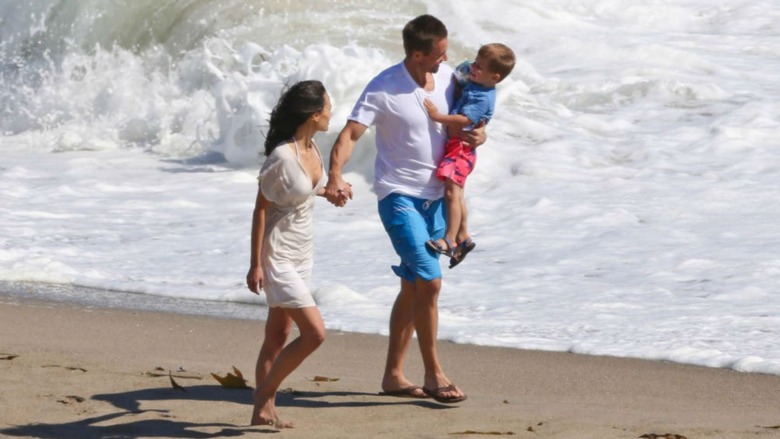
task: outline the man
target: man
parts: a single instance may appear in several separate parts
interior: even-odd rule
[[[383,71],[367,85],[336,141],[331,154],[326,196],[331,203],[342,206],[352,197],[351,187],[342,178],[342,168],[349,159],[357,141],[371,124],[375,126],[377,151],[374,188],[377,195],[380,218],[402,262],[392,270],[401,278],[401,289],[395,301],[390,320],[390,338],[382,388],[387,395],[417,398],[431,397],[441,403],[457,403],[466,399],[466,395],[447,378],[440,364],[437,351],[438,301],[442,278],[437,254],[426,249],[425,241],[443,236],[445,224],[442,205],[443,183],[433,174],[444,153],[447,134],[443,127],[430,120],[423,106],[425,97],[446,111],[454,103],[455,87],[450,66],[440,64],[447,60],[447,28],[434,16],[424,15],[411,20],[403,29],[405,57],[402,62]],[[405,357],[415,330],[417,335],[425,371],[423,387],[415,386],[404,374]],[[464,134],[465,143],[475,146],[485,142],[484,129]]]

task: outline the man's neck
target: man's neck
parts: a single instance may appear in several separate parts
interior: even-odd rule
[[[427,90],[433,87],[433,78],[432,74],[421,68],[417,65],[408,58],[404,60],[404,65],[414,81],[422,88]]]

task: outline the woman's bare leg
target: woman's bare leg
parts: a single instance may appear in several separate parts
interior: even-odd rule
[[[271,368],[272,365],[284,347],[291,330],[292,320],[286,312],[281,308],[270,308],[265,326],[264,339],[262,346],[258,355],[255,371],[255,382],[256,388],[262,384]]]
[[[298,327],[300,335],[283,349],[276,357],[261,384],[258,385],[254,395],[254,407],[251,425],[271,425],[281,428],[291,428],[294,424],[280,421],[276,412],[275,401],[276,393],[283,380],[299,366],[303,361],[307,357],[319,347],[324,340],[326,331],[319,310],[315,307],[283,310]]]

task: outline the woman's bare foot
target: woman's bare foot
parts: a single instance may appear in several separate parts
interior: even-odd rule
[[[252,418],[249,425],[270,426],[278,429],[287,428],[294,428],[294,424],[290,422],[280,420],[275,408],[275,395],[269,398],[265,398],[255,395],[255,401]]]
[[[256,426],[267,426],[279,429],[290,428],[294,428],[294,424],[290,422],[284,421],[277,418],[273,419],[266,419],[259,416],[253,417],[251,425]]]
[[[277,414],[275,412],[270,416],[262,413],[254,412],[251,420],[250,425],[257,426],[267,426],[279,429],[288,428],[294,428],[294,424],[290,422],[284,421],[278,418]]]

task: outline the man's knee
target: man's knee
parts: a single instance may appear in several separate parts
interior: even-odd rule
[[[426,280],[418,278],[415,284],[415,296],[418,297],[423,298],[426,300],[437,299],[439,293],[441,288],[441,278],[435,278],[430,280]]]

